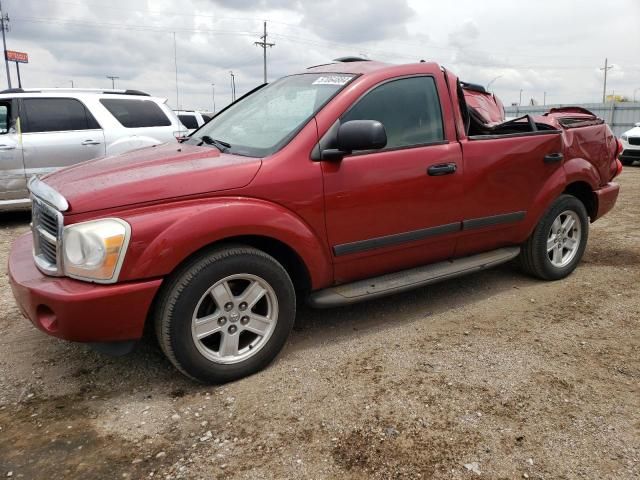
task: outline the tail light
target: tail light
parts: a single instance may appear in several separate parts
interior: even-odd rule
[[[615,157],[617,159],[622,152],[624,147],[623,146],[622,141],[618,138],[616,138],[617,145],[617,149]]]
[[[616,158],[617,170],[613,178],[614,178],[620,175],[621,174],[623,170],[623,166],[620,160]]]
[[[611,163],[610,172],[611,173],[610,180],[612,180],[621,174],[623,169],[623,166],[621,162],[618,157],[623,152],[623,146],[621,140],[618,138],[616,138],[616,149],[613,160]]]

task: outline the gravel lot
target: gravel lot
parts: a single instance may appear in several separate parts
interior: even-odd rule
[[[592,226],[588,249],[581,265],[569,279],[549,284],[528,278],[511,265],[377,301],[329,311],[303,310],[288,345],[271,367],[253,377],[220,387],[198,386],[180,376],[149,341],[128,357],[113,358],[46,336],[22,318],[14,304],[4,271],[0,279],[0,477],[33,479],[196,478],[332,478],[336,479],[429,478],[617,478],[640,479],[640,168],[626,168],[620,180],[624,189],[614,211]],[[11,240],[29,228],[26,215],[0,216],[0,261],[4,266]]]

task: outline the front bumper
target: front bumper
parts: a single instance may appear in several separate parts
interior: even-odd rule
[[[23,314],[38,328],[46,333],[66,340],[82,342],[106,342],[134,340],[142,337],[145,322],[153,299],[162,282],[162,279],[109,285],[99,285],[66,278],[45,276],[37,270],[33,259],[31,234],[25,234],[17,239],[12,246],[9,261],[9,278],[14,297]]]
[[[594,221],[609,212],[615,204],[619,194],[620,186],[614,182],[610,182],[594,192],[597,198],[597,211],[595,217],[591,220]]]
[[[640,147],[636,147],[632,148],[626,147],[628,148],[624,148],[619,157],[621,160],[636,161],[640,161]]]

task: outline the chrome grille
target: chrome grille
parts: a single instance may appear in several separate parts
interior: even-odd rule
[[[32,194],[32,229],[34,248],[34,256],[35,262],[39,269],[45,273],[51,275],[57,275],[60,270],[60,248],[59,248],[63,223],[62,213],[49,205],[37,197]]]

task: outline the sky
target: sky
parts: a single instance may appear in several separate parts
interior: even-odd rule
[[[271,47],[268,51],[268,81],[347,55],[354,55],[391,63],[412,63],[422,59],[440,63],[465,81],[487,85],[508,105],[520,101],[521,89],[523,105],[532,99],[546,104],[595,102],[602,101],[604,61],[610,61],[606,93],[640,98],[640,0],[537,0],[533,3],[513,0],[458,0],[451,2],[428,0],[180,0],[2,0],[2,9],[10,18],[6,48],[29,53],[29,64],[20,66],[23,87],[71,87],[111,88],[107,75],[118,76],[115,87],[142,90],[156,96],[166,97],[173,108],[212,110],[214,98],[218,110],[231,101],[230,70],[235,76],[238,97],[263,82],[263,50],[256,45],[266,19]],[[10,65],[13,84],[18,85],[14,63]],[[7,86],[6,75],[0,71],[0,87]]]

